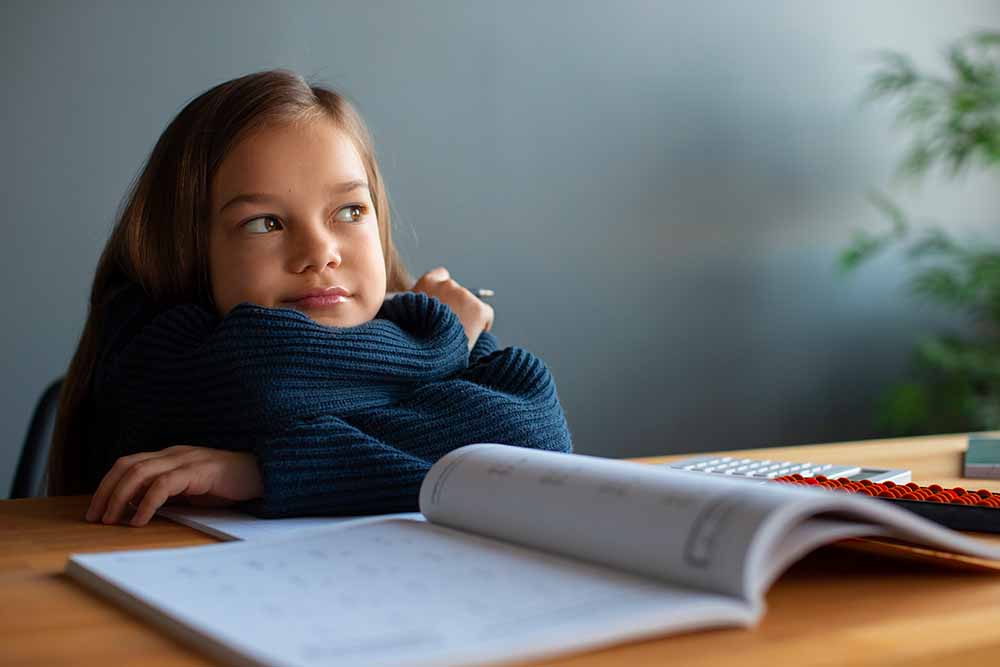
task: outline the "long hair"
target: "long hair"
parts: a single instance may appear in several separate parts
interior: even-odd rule
[[[91,493],[82,474],[87,457],[84,427],[107,306],[116,291],[130,284],[139,284],[154,303],[166,306],[194,302],[213,310],[208,258],[211,180],[226,155],[245,136],[264,124],[300,121],[326,116],[353,141],[364,165],[377,218],[387,277],[387,291],[407,291],[413,284],[392,241],[388,196],[376,160],[371,136],[362,118],[347,99],[331,89],[307,83],[301,76],[288,70],[278,69],[250,74],[215,86],[188,103],[165,129],[116,213],[116,223],[99,260],[94,277],[86,322],[61,390],[59,408],[47,470],[49,496]]]

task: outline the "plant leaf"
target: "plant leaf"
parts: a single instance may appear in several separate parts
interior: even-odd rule
[[[906,234],[909,227],[906,216],[902,209],[891,200],[885,193],[875,190],[870,190],[866,196],[870,203],[874,206],[886,217],[890,220],[892,227],[890,234],[894,239],[902,238]]]
[[[883,250],[888,242],[888,238],[884,236],[876,236],[864,231],[859,231],[854,233],[853,237],[850,243],[840,254],[838,258],[839,269],[844,273],[855,269],[863,263]]]
[[[910,281],[911,289],[914,294],[942,304],[957,308],[961,308],[974,303],[974,297],[961,277],[953,268],[940,266],[921,269]]]
[[[963,253],[962,248],[943,230],[939,228],[932,228],[925,232],[923,237],[911,245],[907,254],[911,259],[924,259],[930,257],[942,257],[951,258],[960,257]]]

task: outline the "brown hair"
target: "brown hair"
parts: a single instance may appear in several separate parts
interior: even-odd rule
[[[254,73],[219,84],[189,102],[164,130],[118,211],[116,224],[97,264],[87,319],[75,354],[64,379],[48,467],[48,495],[68,495],[94,492],[82,477],[86,460],[84,427],[106,307],[115,292],[131,283],[140,285],[155,304],[169,305],[194,302],[213,310],[208,260],[208,228],[211,179],[228,153],[244,136],[265,124],[302,121],[326,116],[351,138],[363,161],[377,218],[387,277],[387,291],[406,291],[414,285],[392,242],[388,196],[377,164],[370,132],[352,104],[343,96],[327,88],[310,84],[295,72],[279,69]]]

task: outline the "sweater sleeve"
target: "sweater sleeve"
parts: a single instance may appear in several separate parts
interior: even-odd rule
[[[309,515],[342,515],[346,516],[417,511],[420,486],[433,461],[392,446],[333,416],[322,416],[315,419],[300,421],[275,436],[255,439],[254,449],[264,488],[262,497],[239,504],[238,508],[261,518],[275,518]]]
[[[420,485],[431,465],[446,453],[470,443],[495,443],[565,452],[572,452],[571,435],[559,401],[554,379],[542,361],[522,348],[510,347],[492,353],[453,378],[426,384],[395,406],[364,411],[346,420],[328,416],[300,422],[276,437],[259,442],[255,448],[265,488],[263,497],[242,505],[243,510],[263,518],[319,514],[357,515],[417,510]]]
[[[499,348],[498,340],[494,334],[488,331],[484,331],[479,336],[470,353],[469,361],[470,365],[474,364],[483,357],[495,351]]]
[[[463,443],[488,442],[565,452],[573,452],[572,437],[559,397],[555,378],[541,358],[522,348],[514,346],[496,350],[478,360],[458,375],[456,380],[487,390],[478,397],[478,405],[464,407],[462,414],[481,415],[483,427],[471,420],[465,427],[467,438],[470,434],[475,438]],[[460,395],[462,391],[458,390],[453,394]]]
[[[260,441],[254,448],[264,485],[264,497],[242,504],[239,508],[264,519],[315,514],[348,515],[417,511],[421,481],[436,460],[462,445],[485,442],[565,452],[573,451],[569,429],[556,393],[555,381],[541,360],[521,348],[508,348],[496,351],[456,377],[426,385],[396,406],[366,411],[348,420],[325,416],[295,424],[276,437]]]

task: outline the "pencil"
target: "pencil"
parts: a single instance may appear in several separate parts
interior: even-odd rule
[[[470,290],[476,296],[485,301],[491,297],[495,296],[494,290],[485,288],[478,288],[474,290]],[[385,298],[386,299],[391,299],[405,292],[387,292]]]

